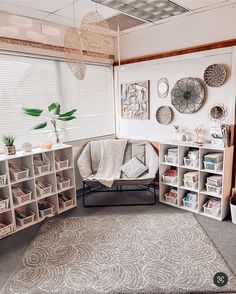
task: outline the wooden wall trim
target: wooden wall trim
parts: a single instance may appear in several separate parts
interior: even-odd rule
[[[232,39],[228,40],[225,40],[207,44],[200,45],[192,47],[180,49],[158,53],[127,59],[121,60],[120,64],[122,65],[136,63],[153,60],[176,56],[181,55],[198,52],[221,48],[228,47],[236,46],[236,39]],[[114,65],[114,66],[118,66],[120,62],[116,61],[115,60]]]

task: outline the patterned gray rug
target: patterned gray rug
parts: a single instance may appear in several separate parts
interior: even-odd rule
[[[104,293],[217,293],[236,292],[235,278],[225,262],[192,214],[158,215],[122,215],[117,216],[56,218],[47,222],[41,227],[40,231],[23,257],[22,262],[9,279],[2,290],[4,294],[14,293],[21,294],[66,293],[70,294],[79,293],[83,294]],[[227,285],[220,288],[214,285],[213,276],[218,272],[223,272],[228,275],[229,281]]]

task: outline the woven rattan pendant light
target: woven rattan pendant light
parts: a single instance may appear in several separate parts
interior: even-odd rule
[[[114,41],[111,34],[108,23],[104,17],[96,11],[91,11],[86,14],[83,18],[80,27],[81,34],[83,42],[84,47],[87,53],[91,56],[106,58],[111,55],[114,55]]]
[[[86,66],[83,54],[82,44],[81,40],[80,35],[76,27],[75,18],[75,13],[74,0],[73,2],[73,9],[74,23],[74,27],[70,27],[66,30],[64,38],[64,53],[66,62],[69,68],[76,78],[80,80],[83,80],[85,76],[86,72]]]

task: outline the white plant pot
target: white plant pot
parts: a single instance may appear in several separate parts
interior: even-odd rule
[[[232,223],[235,224],[236,224],[236,205],[234,205],[230,203],[230,207],[231,213]]]

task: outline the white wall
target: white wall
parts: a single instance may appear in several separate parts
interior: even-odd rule
[[[159,141],[165,140],[171,136],[173,132],[173,125],[179,125],[192,132],[197,125],[202,125],[206,131],[206,136],[208,136],[208,128],[211,121],[208,117],[208,112],[209,106],[215,103],[224,103],[228,110],[228,115],[222,123],[234,123],[234,107],[236,92],[235,86],[236,82],[236,75],[231,76],[232,64],[234,64],[233,72],[235,72],[236,58],[236,47],[208,51],[163,59],[121,66],[115,68],[116,78],[116,90],[117,136],[121,137],[138,138]],[[211,88],[205,85],[206,93],[205,103],[199,111],[193,114],[180,114],[171,104],[170,93],[176,81],[184,77],[193,77],[203,80],[203,74],[206,67],[214,63],[224,64],[226,66],[228,75],[226,82],[221,87]],[[121,118],[121,107],[118,92],[121,83],[132,82],[142,80],[150,80],[150,120],[130,120]],[[166,105],[171,106],[174,111],[174,118],[170,125],[165,126],[158,124],[155,117],[157,108],[162,105]],[[170,90],[167,98],[159,98],[157,94],[157,81],[163,77],[167,78],[169,81]]]
[[[218,8],[208,11],[202,12],[184,17],[182,16],[162,24],[149,27],[125,34],[120,36],[120,42],[121,60],[129,58],[151,54],[153,53],[169,51],[198,45],[236,38],[236,32],[235,28],[236,22],[236,4],[225,7]]]

